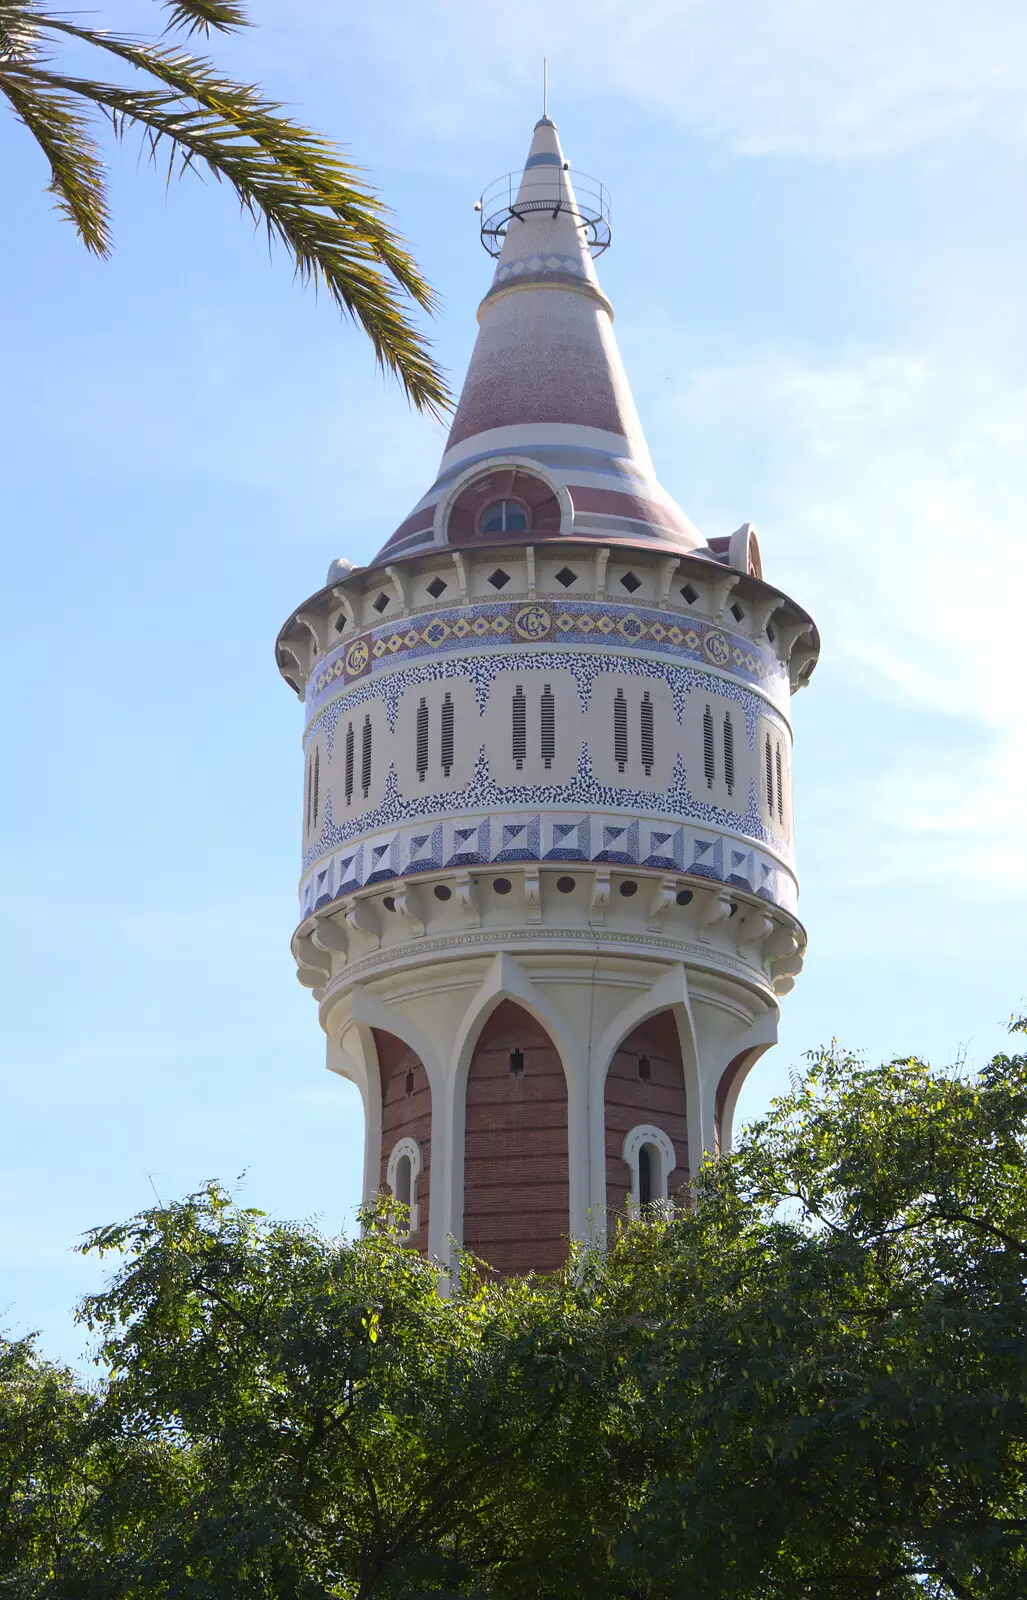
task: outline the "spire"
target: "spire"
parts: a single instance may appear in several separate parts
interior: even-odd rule
[[[523,172],[492,185],[480,202],[482,242],[497,259],[492,282],[478,309],[479,330],[436,483],[385,546],[390,555],[453,541],[444,525],[450,485],[480,463],[485,475],[497,456],[512,469],[538,469],[562,508],[555,523],[549,514],[544,531],[708,551],[701,536],[658,483],[613,330],[613,309],[601,288],[593,257],[609,243],[609,210],[605,191],[587,179],[574,183],[554,122],[545,114],[536,122]]]

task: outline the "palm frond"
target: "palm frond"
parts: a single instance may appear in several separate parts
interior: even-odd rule
[[[227,33],[250,25],[242,6],[230,0],[162,0],[163,8],[170,13],[169,29],[181,29],[188,33],[201,32],[207,36],[212,28],[217,31]]]
[[[40,82],[32,68],[3,63],[0,67],[0,87],[7,96],[18,118],[34,137],[51,165],[49,192],[55,196],[56,208],[72,222],[88,250],[105,258],[112,250],[104,167],[87,118],[80,112],[81,97]]]
[[[313,141],[315,154],[324,144],[300,128],[275,137],[273,122],[251,109],[243,116],[240,102],[219,108],[216,95],[207,91],[208,105],[187,105],[180,91],[135,90],[104,82],[62,75],[39,66],[20,69],[22,76],[50,92],[81,97],[106,111],[119,138],[131,125],[142,129],[154,161],[163,143],[168,151],[168,177],[202,162],[213,175],[231,185],[244,209],[291,252],[300,280],[323,283],[337,304],[360,324],[369,337],[379,363],[397,375],[414,406],[439,416],[451,405],[443,377],[430,354],[426,340],[409,324],[396,284],[382,271],[383,261],[393,273],[391,257],[382,247],[381,204],[356,182],[343,183],[344,162],[327,156],[318,173],[319,188],[310,185],[300,162],[305,139]],[[425,285],[421,303],[433,303]],[[257,142],[253,129],[259,125],[263,142]]]
[[[281,104],[265,99],[256,87],[222,77],[208,59],[190,54],[175,46],[152,45],[114,33],[83,28],[62,17],[45,14],[40,17],[41,26],[93,44],[167,85],[180,95],[231,123],[236,134],[250,139],[274,161],[280,170],[304,185],[316,199],[374,243],[384,266],[415,302],[430,312],[438,309],[437,300],[406,247],[387,221],[390,211],[363,180],[360,168],[342,158],[332,143],[281,114]]]
[[[0,0],[0,63],[31,58],[38,50],[40,37],[34,0]]]

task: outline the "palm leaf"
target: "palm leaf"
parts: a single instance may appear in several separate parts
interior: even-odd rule
[[[189,33],[201,32],[207,35],[212,29],[227,33],[250,25],[242,7],[231,0],[162,0],[163,8],[170,13],[169,29],[180,28]]]
[[[73,223],[88,250],[106,258],[112,249],[103,162],[88,122],[80,110],[81,98],[40,84],[30,69],[7,66],[0,68],[0,84],[19,119],[32,134],[49,161],[51,169],[50,193],[54,194],[58,210]]]
[[[141,129],[152,161],[167,152],[167,179],[199,164],[233,189],[243,209],[290,253],[300,280],[324,285],[336,304],[368,333],[379,364],[396,374],[414,406],[439,416],[452,406],[448,390],[425,337],[411,324],[404,296],[433,312],[438,300],[390,222],[388,209],[366,183],[361,172],[326,140],[286,116],[255,87],[222,77],[210,61],[174,47],[81,27],[66,17],[39,10],[35,0],[0,0],[0,88],[49,158],[53,179],[50,187],[90,248],[104,255],[110,248],[103,170],[82,103],[107,115],[118,138],[131,126]],[[140,90],[51,70],[40,40],[63,34],[97,48],[156,79],[163,88]],[[227,31],[247,24],[235,0],[164,0],[173,27]]]

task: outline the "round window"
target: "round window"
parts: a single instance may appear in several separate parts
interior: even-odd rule
[[[482,534],[489,534],[513,533],[527,531],[528,519],[526,509],[516,501],[501,500],[492,503],[483,510],[479,519],[479,527]]]

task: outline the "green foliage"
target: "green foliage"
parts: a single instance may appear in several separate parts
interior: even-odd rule
[[[243,210],[289,253],[301,280],[322,283],[339,307],[358,322],[371,340],[379,363],[397,375],[414,405],[438,416],[450,406],[447,388],[426,341],[409,320],[409,301],[432,312],[436,298],[389,220],[388,210],[364,181],[362,173],[323,138],[283,115],[280,106],[254,87],[223,76],[210,61],[170,43],[150,42],[82,25],[66,13],[44,10],[37,0],[0,0],[0,90],[46,156],[57,207],[75,226],[88,250],[104,257],[110,253],[111,238],[105,170],[94,130],[96,115],[106,118],[117,137],[138,128],[152,163],[165,153],[167,178],[200,167],[233,190]],[[164,0],[169,31],[229,33],[249,24],[243,7],[232,0]],[[53,67],[54,41],[67,38],[134,72],[124,83],[68,74]]]
[[[727,1158],[703,1170],[688,1208],[618,1228],[604,1252],[578,1252],[564,1274],[496,1283],[465,1257],[457,1284],[402,1246],[386,1209],[367,1215],[361,1237],[344,1243],[241,1207],[217,1187],[89,1236],[83,1249],[115,1256],[115,1277],[80,1313],[97,1337],[103,1379],[93,1393],[41,1360],[28,1343],[7,1345],[0,1369],[0,1594],[62,1600],[438,1597],[765,1600],[870,1600],[1017,1600],[1027,1589],[1027,1057],[999,1057],[974,1079],[907,1061],[874,1069],[827,1052]]]

